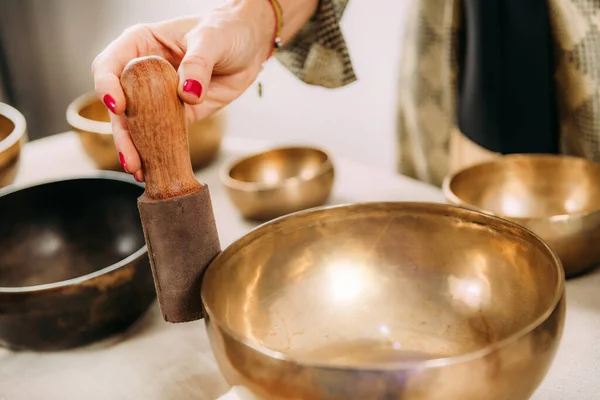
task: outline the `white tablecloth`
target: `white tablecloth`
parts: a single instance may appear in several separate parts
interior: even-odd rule
[[[0,400],[213,400],[225,394],[230,389],[218,370],[211,352],[202,321],[183,324],[170,324],[163,322],[155,303],[146,315],[142,318],[126,333],[86,347],[68,351],[44,354],[28,353],[15,353],[0,349]],[[567,321],[563,340],[553,366],[532,400],[600,400],[600,271],[567,282]],[[438,189],[407,178],[344,160],[334,159],[337,176],[330,204],[366,201],[402,200],[444,202],[443,196]],[[52,178],[95,173],[91,162],[84,154],[76,136],[71,132],[32,142],[25,147],[21,167],[15,184],[24,184]],[[224,247],[255,226],[241,219],[227,197],[218,180],[218,168],[233,158],[266,148],[266,144],[246,140],[226,138],[221,156],[217,162],[196,174],[201,181],[209,184],[220,237]]]

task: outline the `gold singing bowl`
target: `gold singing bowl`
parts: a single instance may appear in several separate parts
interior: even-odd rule
[[[201,288],[208,333],[219,367],[230,384],[244,386],[261,399],[272,400],[295,399],[318,400],[378,399],[429,400],[526,400],[532,395],[549,369],[562,336],[565,317],[564,274],[559,258],[534,233],[508,221],[451,205],[401,202],[393,203],[369,203],[324,207],[296,213],[265,223],[225,249],[208,268]]]
[[[85,152],[93,161],[99,169],[121,171],[119,159],[113,140],[109,112],[106,107],[97,97],[95,93],[91,92],[83,95],[74,100],[67,108],[66,117],[71,127],[78,134]],[[219,153],[225,128],[225,111],[220,111],[213,115],[188,126],[188,137],[191,162],[194,169],[200,169],[214,161]]]
[[[221,179],[231,200],[245,218],[263,221],[306,209],[323,205],[330,196],[334,181],[334,166],[328,154],[320,149],[297,146],[291,146],[273,149],[246,157],[238,160],[221,170]]]
[[[18,110],[9,105],[4,103],[0,103],[0,188],[7,186],[13,183],[17,174],[20,162],[20,157],[22,149],[27,140],[27,126],[25,118]]]
[[[506,155],[493,161],[474,165],[446,178],[443,187],[446,197],[451,203],[498,216],[515,222],[533,231],[549,244],[561,259],[567,277],[578,275],[600,264],[600,164],[582,158],[559,155],[532,155]]]

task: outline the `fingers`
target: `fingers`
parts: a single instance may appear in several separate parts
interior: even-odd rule
[[[120,75],[126,63],[125,58],[120,55],[127,52],[128,47],[127,43],[121,40],[117,39],[117,41],[112,43],[109,47],[97,56],[92,65],[92,71],[96,94],[105,104],[110,111],[115,114],[120,115],[125,111],[125,97],[120,84]],[[120,47],[124,53],[116,52]]]
[[[92,64],[92,71],[96,94],[105,104],[110,111],[117,115],[122,115],[126,107],[124,94],[120,84],[120,77],[123,70],[129,61],[137,57],[141,54],[140,48],[146,46],[152,41],[152,35],[149,29],[143,25],[137,25],[126,30],[114,41],[107,46],[95,59]]]
[[[213,33],[213,28],[206,27],[193,30],[187,37],[187,50],[178,69],[179,79],[179,86],[178,90],[180,98],[185,102],[191,105],[199,104],[203,102],[206,96],[206,91],[210,83],[214,65],[219,58],[223,47],[217,35]]]
[[[126,117],[123,115],[110,114],[110,117],[113,134],[113,138],[119,157],[120,162],[124,171],[133,174],[135,179],[140,182],[144,180],[141,168],[141,161],[131,138],[128,130]]]
[[[120,83],[120,75],[128,62],[142,54],[141,48],[145,47],[146,51],[151,50],[158,51],[148,44],[152,42],[152,35],[148,28],[142,25],[137,25],[126,30],[102,52],[97,56],[92,65],[92,71],[96,93],[110,111],[110,117],[114,143],[117,149],[120,162],[124,171],[133,174],[137,181],[144,181],[140,158],[128,132],[126,117],[124,115],[126,104],[125,96]]]

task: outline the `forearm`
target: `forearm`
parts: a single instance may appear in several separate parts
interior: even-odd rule
[[[301,29],[316,12],[319,0],[279,0],[282,9],[283,23],[281,37],[283,45],[295,36],[297,32]],[[267,2],[270,0],[261,0]]]

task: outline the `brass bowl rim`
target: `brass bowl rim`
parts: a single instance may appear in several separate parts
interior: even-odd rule
[[[263,346],[241,334],[233,331],[217,318],[206,302],[203,287],[201,287],[200,294],[204,310],[207,316],[205,323],[215,324],[219,329],[238,342],[265,356],[309,368],[316,368],[333,371],[372,371],[376,372],[412,369],[416,367],[423,368],[436,368],[454,365],[471,361],[482,358],[512,343],[529,334],[549,318],[565,295],[565,273],[561,260],[553,250],[535,233],[519,224],[488,214],[444,203],[409,201],[370,201],[320,206],[291,213],[260,224],[238,239],[234,241],[216,256],[208,267],[207,271],[223,259],[231,256],[250,242],[257,240],[264,235],[264,231],[290,220],[298,219],[318,213],[324,213],[346,208],[355,208],[359,209],[373,207],[399,206],[413,208],[426,208],[441,213],[445,211],[456,217],[462,216],[469,221],[487,221],[489,225],[499,228],[503,227],[518,231],[529,237],[529,241],[536,244],[551,257],[557,277],[557,284],[555,288],[551,305],[535,319],[525,326],[504,338],[477,350],[454,356],[444,357],[419,361],[399,361],[391,363],[371,363],[358,366],[337,366],[322,362],[307,361]]]
[[[262,151],[252,153],[229,162],[220,169],[220,177],[222,184],[231,189],[239,190],[245,192],[256,192],[267,191],[282,188],[294,184],[305,183],[316,179],[324,175],[334,169],[333,163],[329,154],[324,150],[318,147],[301,145],[288,145],[275,147]],[[315,173],[308,177],[296,176],[291,176],[275,182],[249,182],[236,179],[231,176],[232,170],[240,164],[253,158],[267,154],[287,150],[300,150],[320,153],[325,156],[325,160],[320,164],[318,169]]]
[[[67,121],[72,128],[101,134],[112,135],[112,127],[110,122],[99,121],[83,117],[79,114],[84,107],[88,106],[97,101],[100,102],[100,100],[92,90],[79,96],[68,105],[66,112],[66,117]]]
[[[584,218],[600,213],[600,208],[592,210],[535,217],[519,217],[511,216],[489,210],[466,201],[456,195],[451,188],[452,182],[461,174],[479,167],[496,164],[501,165],[506,161],[510,161],[522,159],[539,160],[545,159],[556,160],[563,160],[600,166],[600,164],[581,157],[566,155],[514,153],[501,156],[495,159],[474,164],[447,175],[444,179],[442,185],[442,190],[446,198],[456,205],[497,217],[523,223],[536,220],[539,221],[543,220],[551,222],[563,221],[567,219]]]
[[[94,271],[90,273],[65,280],[44,284],[28,286],[6,287],[0,286],[0,294],[5,293],[26,293],[47,291],[69,286],[77,285],[114,271],[126,266],[147,252],[147,246],[145,243],[143,246],[128,256],[120,260],[115,263]],[[133,179],[127,174],[119,172],[109,171],[99,171],[92,174],[87,174],[75,175],[63,178],[49,179],[23,185],[14,185],[0,189],[0,198],[14,193],[39,186],[75,180],[99,180],[118,181],[128,183],[143,188],[143,184],[139,183]]]
[[[66,119],[70,126],[74,129],[91,132],[103,135],[112,135],[113,133],[111,123],[102,121],[95,120],[83,117],[78,113],[85,107],[90,105],[95,102],[101,102],[94,91],[88,91],[75,98],[68,106],[66,110]],[[218,118],[222,118],[227,112],[225,108],[221,108],[204,119]]]
[[[15,108],[6,103],[0,102],[0,114],[10,120],[14,125],[14,127],[7,137],[0,141],[0,153],[11,147],[25,136],[27,129],[27,125],[26,120],[23,114]]]

